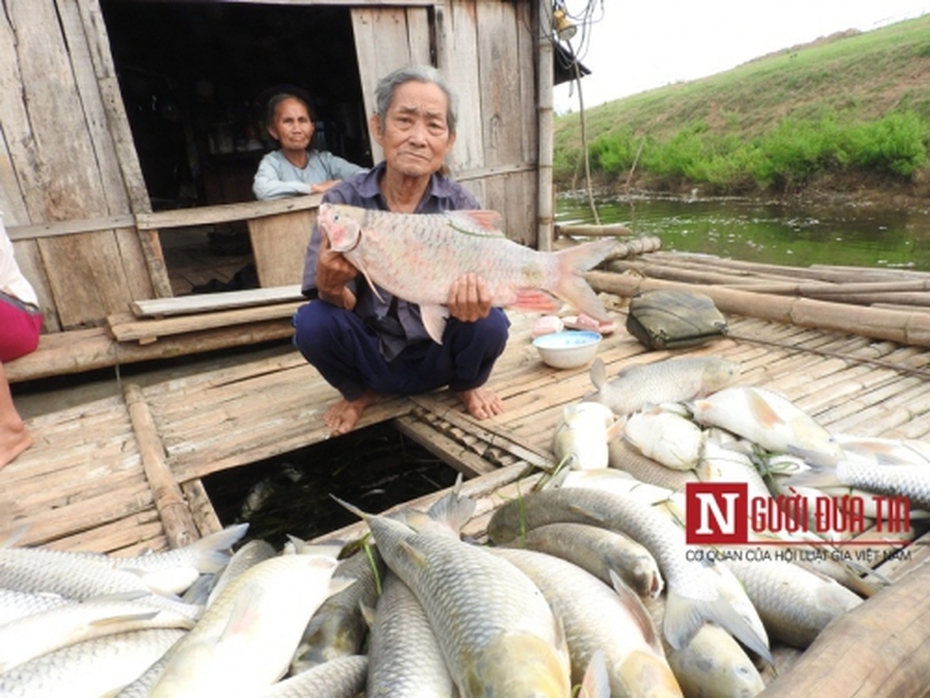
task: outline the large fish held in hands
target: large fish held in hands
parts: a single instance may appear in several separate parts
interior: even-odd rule
[[[485,279],[495,306],[519,308],[547,313],[557,312],[562,300],[600,321],[609,320],[602,302],[586,282],[583,273],[603,260],[615,246],[614,239],[599,240],[556,252],[536,251],[510,240],[498,227],[499,215],[489,211],[452,211],[435,214],[403,214],[325,203],[319,208],[318,225],[334,251],[342,253],[365,277],[377,295],[379,287],[403,299],[419,304],[424,325],[432,338],[439,344],[449,311],[445,306],[452,281],[463,274],[474,273]]]

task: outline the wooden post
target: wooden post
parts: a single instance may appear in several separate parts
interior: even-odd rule
[[[180,487],[174,478],[166,459],[166,452],[157,431],[153,417],[138,385],[130,384],[125,387],[124,398],[128,407],[144,470],[151,489],[156,508],[162,521],[169,545],[173,548],[182,547],[199,538],[198,530]]]
[[[549,252],[552,248],[554,211],[553,194],[553,106],[554,52],[551,40],[552,31],[548,21],[550,10],[550,0],[539,0],[537,14],[537,46],[538,68],[537,72],[538,86],[538,188],[537,249]]]

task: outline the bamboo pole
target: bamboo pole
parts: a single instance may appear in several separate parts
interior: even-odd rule
[[[612,251],[605,259],[609,261],[628,257],[638,255],[658,249],[661,245],[661,240],[657,237],[648,236],[646,237],[632,239],[622,242],[618,242]],[[570,248],[580,244],[575,240],[563,237],[556,240],[553,247],[557,250]]]
[[[199,538],[198,530],[179,485],[175,480],[166,459],[166,453],[150,410],[144,399],[141,389],[137,384],[127,384],[124,394],[141,456],[143,468],[150,487],[155,504],[164,526],[167,540],[172,548],[182,547]]]
[[[594,290],[630,297],[641,291],[653,289],[674,288],[706,295],[712,299],[721,311],[795,325],[850,333],[912,345],[930,347],[930,314],[919,312],[905,312],[847,305],[803,298],[790,298],[746,291],[636,277],[608,272],[587,272],[586,277]]]
[[[633,231],[625,225],[619,224],[607,224],[597,225],[583,224],[571,225],[560,224],[555,226],[555,236],[604,237],[612,237],[624,235],[632,235]]]

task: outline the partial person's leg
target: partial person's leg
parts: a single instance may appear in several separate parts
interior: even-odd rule
[[[32,438],[18,412],[15,407],[3,364],[0,362],[0,468],[8,464],[32,445]]]
[[[42,323],[42,315],[24,310],[18,300],[0,293],[0,467],[5,466],[32,445],[33,441],[21,417],[15,407],[3,363],[35,351],[38,344]]]

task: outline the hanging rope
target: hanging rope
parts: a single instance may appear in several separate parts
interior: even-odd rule
[[[562,66],[569,69],[572,75],[572,87],[577,90],[579,105],[579,114],[581,145],[585,172],[585,187],[588,201],[596,226],[601,224],[594,198],[590,166],[590,159],[586,127],[586,118],[581,79],[580,64],[590,45],[590,27],[603,18],[604,8],[604,0],[586,0],[583,9],[577,13],[571,13],[564,0],[553,0],[553,14],[548,24],[555,29],[550,35],[551,41],[563,41],[568,49],[569,65]],[[578,36],[578,48],[576,49],[572,42]],[[561,22],[563,29],[557,30]]]

